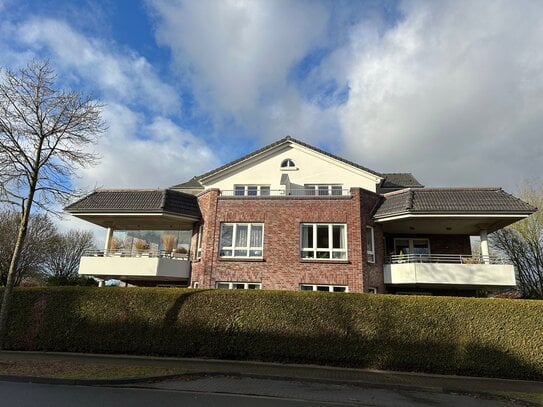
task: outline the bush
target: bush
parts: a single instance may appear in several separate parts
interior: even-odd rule
[[[49,287],[16,289],[15,293],[6,348],[17,350],[109,353],[219,358],[325,364],[354,367],[482,376],[543,379],[543,301],[404,296],[299,292],[245,291],[132,288]]]

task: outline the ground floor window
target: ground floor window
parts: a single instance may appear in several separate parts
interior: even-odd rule
[[[304,259],[336,259],[347,260],[347,249],[346,224],[301,224],[301,257]]]
[[[216,288],[219,289],[261,289],[262,285],[261,283],[251,282],[247,283],[241,282],[217,282],[216,284]]]
[[[348,286],[330,285],[326,285],[306,284],[301,284],[300,286],[300,290],[303,291],[314,291],[335,292],[348,292]]]

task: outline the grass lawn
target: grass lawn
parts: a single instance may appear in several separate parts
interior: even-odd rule
[[[35,360],[0,360],[0,375],[11,375],[56,378],[71,379],[105,380],[112,379],[128,379],[152,376],[159,376],[186,373],[180,368],[167,368],[155,366],[144,366],[117,364],[88,362],[77,362],[62,360],[39,361]]]

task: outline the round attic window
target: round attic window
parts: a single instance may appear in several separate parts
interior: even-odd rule
[[[295,168],[295,164],[293,160],[291,159],[286,159],[282,161],[281,166],[282,169]]]

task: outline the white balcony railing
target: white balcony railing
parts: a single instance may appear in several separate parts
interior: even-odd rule
[[[507,258],[502,256],[491,256],[451,254],[402,254],[398,255],[393,255],[385,257],[385,264],[421,263],[437,263],[460,264],[511,264]]]
[[[312,197],[327,198],[341,196],[350,196],[350,189],[316,190],[313,188],[298,188],[294,189],[292,188],[288,190],[282,189],[276,189],[261,191],[250,191],[228,190],[220,190],[220,196],[237,197],[241,198],[245,197],[256,198],[264,198],[272,196],[281,196],[285,197],[289,196],[294,197]]]
[[[511,287],[516,285],[515,270],[505,258],[496,256],[482,256],[439,254],[398,255],[390,256],[385,259],[384,272],[384,278],[385,284],[432,285],[448,285],[478,287]]]

